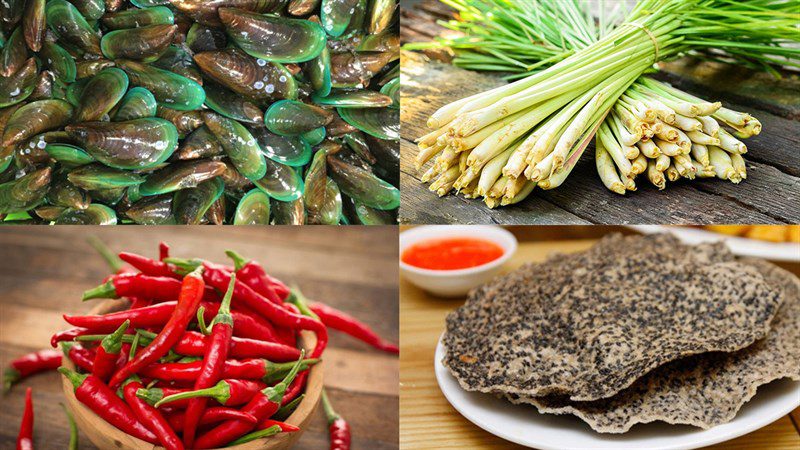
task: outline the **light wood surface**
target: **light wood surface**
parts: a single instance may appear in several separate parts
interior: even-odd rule
[[[233,249],[264,264],[269,273],[289,283],[297,283],[309,298],[326,302],[359,318],[394,343],[398,341],[398,318],[397,227],[274,227],[228,227],[224,228],[182,227],[92,227],[58,227],[6,227],[0,232],[0,367],[24,353],[48,347],[51,333],[67,328],[61,314],[88,312],[96,303],[79,301],[82,291],[98,284],[109,271],[102,260],[86,242],[86,236],[94,233],[116,251],[125,250],[153,256],[161,239],[171,244],[173,256],[209,258],[219,262],[225,262],[224,249]],[[324,382],[335,408],[352,424],[353,448],[374,449],[398,449],[398,358],[375,350],[340,333],[332,332],[329,346],[324,355]],[[66,448],[69,435],[66,418],[59,404],[65,400],[58,373],[47,373],[28,378],[0,400],[0,449],[14,448],[24,402],[24,386],[33,387],[35,418],[34,432],[36,448],[48,449]],[[328,448],[328,427],[320,407],[295,448],[315,449]],[[95,449],[85,434],[81,433],[81,450]]]
[[[402,449],[447,449],[451,448],[492,449],[523,448],[492,435],[476,426],[460,415],[447,401],[439,389],[433,370],[435,345],[444,329],[445,316],[463,303],[463,299],[443,299],[433,297],[402,279],[400,283],[401,295],[400,309],[402,351],[400,365],[401,398],[400,405],[400,444]],[[738,438],[709,448],[716,450],[795,450],[800,447],[800,407],[791,414],[759,430]],[[572,252],[586,249],[594,243],[594,239],[574,239],[575,236],[598,236],[608,229],[598,227],[569,227],[567,234],[572,240],[525,241],[520,243],[519,251],[506,265],[504,270],[512,270],[527,261],[540,261],[553,252]],[[543,235],[551,238],[557,230],[547,226],[525,229],[513,229],[518,238],[537,239]],[[800,264],[780,264],[795,274],[800,274]]]

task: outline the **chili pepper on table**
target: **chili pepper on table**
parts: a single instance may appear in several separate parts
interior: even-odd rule
[[[253,398],[258,392],[266,387],[265,383],[253,380],[233,379],[224,379],[209,387],[197,389],[187,390],[167,396],[155,403],[155,406],[158,407],[178,401],[196,398],[210,398],[222,405],[229,406],[234,406],[244,404]]]
[[[350,450],[351,440],[350,427],[346,420],[339,415],[333,408],[324,389],[322,390],[322,403],[329,426],[330,446],[330,450]]]
[[[168,450],[183,450],[184,446],[179,438],[168,422],[158,410],[136,396],[136,393],[139,388],[143,387],[140,381],[131,378],[123,387],[123,397],[134,413],[138,420],[154,433],[157,437],[160,443]]]
[[[224,365],[223,378],[228,379],[241,379],[258,380],[271,379],[276,376],[287,373],[294,363],[277,363],[262,359],[245,359],[243,360],[227,360]],[[153,364],[142,369],[140,374],[145,377],[163,380],[178,381],[196,381],[202,366],[201,360],[193,362],[184,362]],[[320,361],[319,359],[304,359],[301,364],[301,370],[305,370]]]
[[[117,330],[103,338],[96,350],[92,366],[92,374],[104,381],[107,381],[117,369],[117,364],[122,347],[122,339],[130,324],[130,321],[125,321]]]
[[[146,298],[157,303],[174,300],[180,296],[182,281],[174,278],[149,276],[142,274],[135,274],[126,276],[114,275],[102,284],[92,289],[86,291],[83,295],[83,300],[102,298],[139,297]],[[203,300],[211,302],[219,302],[219,296],[212,288],[208,287],[203,291]]]
[[[130,407],[120,398],[101,380],[91,375],[83,375],[63,367],[59,367],[59,371],[72,383],[75,390],[76,398],[103,419],[124,432],[138,438],[154,444],[159,442],[155,435],[136,419]]]
[[[68,422],[70,431],[70,436],[68,445],[67,450],[79,450],[79,435],[78,428],[73,416],[64,404],[60,402],[60,405],[64,411],[67,417]]]
[[[92,351],[74,343],[75,342],[61,342],[62,353],[75,364],[75,366],[87,372],[92,372],[93,367],[94,355]]]
[[[265,292],[272,290],[281,302],[287,298],[290,292],[289,288],[282,282],[268,275],[262,266],[257,262],[253,260],[246,260],[235,251],[229,250],[225,252],[234,262],[234,267],[238,278],[244,283],[248,285],[261,295],[266,295]]]
[[[168,353],[173,346],[178,342],[198,308],[205,292],[205,283],[199,269],[183,277],[177,303],[172,316],[154,340],[131,361],[113,375],[109,383],[110,388],[116,388],[126,379],[148,365],[156,361]]]
[[[374,347],[380,350],[391,353],[399,354],[399,347],[383,339],[373,330],[367,325],[361,322],[348,314],[327,305],[320,303],[310,303],[309,307],[320,319],[326,326],[345,333]]]
[[[118,255],[120,259],[126,262],[146,276],[166,277],[180,279],[181,277],[175,271],[175,267],[160,260],[155,260],[138,254],[127,252],[120,252]]]
[[[33,450],[33,435],[34,415],[32,397],[32,390],[29,386],[26,391],[25,405],[17,441],[16,450]]]
[[[258,392],[241,410],[251,414],[259,421],[269,418],[279,409],[282,398],[288,386],[297,374],[302,364],[305,352],[301,350],[301,356],[283,380],[275,385]],[[256,425],[232,419],[221,424],[198,437],[195,443],[195,447],[200,449],[220,447],[240,437],[254,429]]]
[[[13,360],[3,373],[3,384],[5,392],[10,390],[13,385],[23,379],[34,374],[45,371],[54,370],[60,366],[62,358],[62,353],[54,349],[45,349],[26,354]]]
[[[199,420],[198,425],[207,425],[220,422],[227,420],[240,420],[254,424],[257,422],[255,417],[251,414],[236,409],[225,407],[211,407],[204,410],[202,415]],[[184,431],[186,412],[178,412],[167,417],[170,425],[176,432],[180,432]]]

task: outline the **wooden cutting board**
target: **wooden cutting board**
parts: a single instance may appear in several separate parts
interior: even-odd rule
[[[448,313],[461,305],[465,299],[445,299],[433,297],[404,280],[401,280],[401,340],[403,344],[400,364],[401,376],[400,444],[402,449],[460,448],[481,449],[502,449],[523,448],[495,436],[479,428],[458,413],[447,401],[438,386],[433,369],[435,347],[445,327],[445,318]],[[800,407],[792,413],[765,427],[744,436],[709,448],[717,450],[794,450],[800,447]],[[521,242],[517,253],[503,269],[509,271],[529,261],[540,261],[553,252],[567,253],[583,250],[594,244],[595,239],[550,240],[539,242]],[[574,227],[570,231],[571,235],[603,235],[602,231],[589,229],[579,232]],[[800,276],[800,264],[780,264],[785,268]],[[527,235],[533,238],[538,233],[532,232]],[[546,235],[551,239],[553,234],[548,231]]]

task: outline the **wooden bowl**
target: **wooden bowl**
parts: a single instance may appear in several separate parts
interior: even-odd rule
[[[82,432],[100,449],[148,450],[163,449],[163,447],[154,445],[127,434],[105,421],[78,400],[75,395],[73,385],[63,376],[62,381],[67,405]],[[290,433],[281,433],[274,436],[253,441],[225,449],[252,450],[285,450],[291,448],[301,435],[315,411],[320,400],[323,384],[322,362],[312,367],[308,376],[304,399],[285,422],[299,427],[301,431]],[[93,309],[89,314],[103,314],[123,309],[124,302],[116,300],[107,300]],[[313,332],[303,331],[300,336],[300,340],[304,348],[309,352],[315,345],[317,340]],[[65,356],[62,364],[74,371],[76,366]]]

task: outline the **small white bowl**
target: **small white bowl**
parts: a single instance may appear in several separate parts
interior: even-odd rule
[[[401,272],[407,280],[424,290],[441,297],[455,297],[464,296],[470,289],[487,282],[497,275],[503,265],[515,252],[517,248],[517,241],[513,234],[499,226],[485,226],[471,225],[467,226],[449,225],[436,225],[416,227],[402,232],[399,237],[400,263]],[[465,269],[451,270],[434,270],[415,267],[402,262],[402,253],[410,246],[421,241],[440,238],[456,238],[458,237],[484,239],[495,243],[503,249],[503,255],[499,258],[482,265]]]

